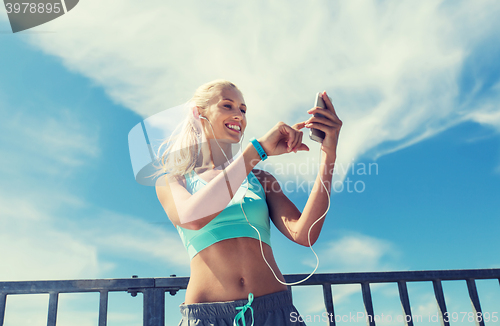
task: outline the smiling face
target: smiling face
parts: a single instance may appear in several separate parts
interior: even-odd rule
[[[209,101],[206,109],[200,109],[200,113],[210,121],[212,129],[206,120],[201,119],[207,138],[213,138],[212,127],[215,134],[215,138],[220,139],[225,139],[231,142],[239,142],[246,127],[247,122],[246,117],[246,111],[247,109],[243,97],[240,91],[232,87],[225,87],[215,92],[213,96]]]

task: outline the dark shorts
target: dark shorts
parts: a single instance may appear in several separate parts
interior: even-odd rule
[[[305,323],[296,321],[299,314],[293,305],[290,291],[282,291],[254,298],[251,307],[253,308],[254,326],[305,326]],[[237,310],[236,307],[241,307],[248,303],[247,299],[234,301],[180,305],[180,310],[183,317],[178,326],[232,326],[235,316],[242,310]],[[247,326],[251,325],[252,321],[251,312],[248,308],[245,313],[245,320]],[[241,319],[237,325],[243,325]]]

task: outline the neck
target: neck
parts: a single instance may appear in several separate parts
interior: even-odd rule
[[[233,157],[232,143],[228,142],[224,140],[206,139],[206,141],[202,143],[201,147],[200,156],[197,163],[197,167],[201,169],[215,169],[219,167],[225,167],[232,161]]]

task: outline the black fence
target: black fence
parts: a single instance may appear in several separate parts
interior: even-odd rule
[[[165,326],[165,296],[167,292],[173,295],[182,289],[186,289],[189,277],[145,278],[132,278],[128,279],[65,280],[55,281],[36,281],[0,282],[0,326],[3,326],[5,313],[6,302],[9,295],[22,294],[49,294],[49,300],[47,326],[55,326],[57,320],[58,298],[60,293],[100,292],[99,317],[98,326],[105,326],[107,322],[108,292],[129,292],[133,297],[140,293],[143,297],[143,326]],[[370,288],[370,284],[379,283],[397,283],[402,306],[405,326],[413,326],[413,320],[407,286],[407,282],[432,282],[436,299],[439,309],[440,322],[444,326],[449,326],[445,299],[441,281],[452,280],[462,280],[466,282],[474,315],[480,317],[475,319],[477,326],[484,326],[480,301],[476,286],[475,280],[482,279],[497,279],[500,286],[500,269],[476,269],[474,270],[445,270],[423,271],[376,272],[364,273],[339,273],[315,274],[306,281],[296,286],[322,286],[325,306],[325,310],[329,316],[335,316],[331,284],[360,284],[366,316],[368,326],[375,326],[374,312]],[[296,282],[307,276],[306,274],[290,274],[284,276],[288,283]],[[328,318],[329,325],[335,325],[335,318]]]

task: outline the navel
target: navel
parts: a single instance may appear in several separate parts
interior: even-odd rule
[[[244,278],[240,278],[240,285],[243,286],[245,285],[245,281]]]

